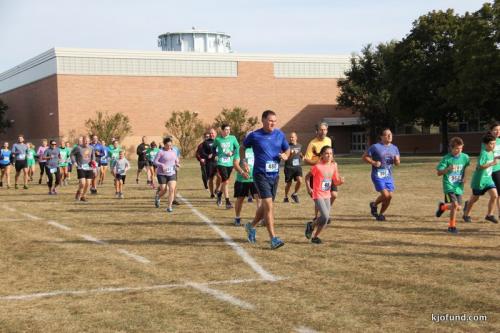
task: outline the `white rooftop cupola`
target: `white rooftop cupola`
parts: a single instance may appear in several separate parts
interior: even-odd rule
[[[222,32],[216,32],[204,30],[197,30],[193,26],[191,31],[177,32],[168,32],[159,36],[158,37],[158,45],[163,51],[186,52],[215,53],[231,53],[230,36]]]

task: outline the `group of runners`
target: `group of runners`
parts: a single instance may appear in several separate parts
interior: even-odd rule
[[[232,135],[229,124],[223,124],[218,135],[216,129],[210,129],[196,151],[196,156],[200,164],[203,183],[218,206],[222,206],[224,197],[226,209],[235,209],[234,225],[240,226],[242,208],[245,200],[256,202],[256,212],[252,221],[244,225],[248,242],[256,243],[257,225],[262,224],[267,228],[271,249],[277,249],[285,244],[277,235],[274,226],[274,204],[279,183],[280,164],[283,164],[285,179],[284,203],[300,202],[299,191],[303,184],[315,204],[314,218],[305,224],[305,237],[317,245],[322,242],[319,236],[325,226],[330,223],[331,208],[338,195],[338,187],[344,183],[334,158],[332,142],[328,135],[328,124],[323,122],[316,125],[316,137],[309,142],[304,153],[296,133],[291,133],[288,140],[283,132],[276,128],[277,118],[275,111],[267,110],[262,113],[262,128],[246,134],[241,143]],[[96,136],[79,138],[79,142],[73,146],[66,141],[44,140],[37,150],[20,135],[11,150],[6,141],[1,149],[0,172],[0,186],[10,187],[9,171],[12,164],[15,168],[15,189],[19,188],[19,178],[23,175],[23,186],[26,190],[35,172],[33,165],[37,157],[40,169],[39,185],[45,172],[50,195],[56,195],[58,186],[67,184],[72,170],[76,169],[78,184],[74,199],[80,202],[87,202],[87,193],[97,194],[99,186],[104,183],[106,173],[109,168],[114,179],[116,198],[124,198],[123,189],[130,164],[116,139],[108,146]],[[172,212],[176,194],[178,171],[180,167],[180,152],[170,137],[163,138],[162,146],[142,138],[141,144],[137,148],[138,166],[136,178],[138,184],[141,171],[146,171],[148,185],[155,189],[154,205],[159,208],[162,197],[167,196],[167,212]],[[480,196],[489,193],[487,221],[499,223],[493,213],[495,206],[500,210],[497,189],[500,185],[500,124],[495,123],[484,137],[476,169],[472,177],[472,195],[463,205],[463,220],[471,223],[470,212]],[[387,128],[380,133],[380,142],[371,145],[362,157],[363,161],[371,165],[371,178],[378,197],[369,204],[370,214],[378,221],[386,221],[385,214],[390,205],[395,188],[392,168],[400,164],[400,154],[397,146],[392,143],[392,131]],[[462,199],[466,177],[466,170],[470,163],[470,157],[462,151],[464,144],[461,138],[455,137],[450,140],[450,153],[443,157],[437,167],[437,175],[443,177],[444,201],[439,203],[435,216],[439,217],[447,210],[451,211],[448,232],[457,234],[456,223],[458,211],[462,209]],[[229,181],[233,170],[237,173],[234,185],[235,206],[231,202],[229,192]],[[303,176],[303,164],[310,166],[310,170]]]

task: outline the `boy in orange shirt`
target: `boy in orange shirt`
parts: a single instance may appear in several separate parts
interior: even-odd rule
[[[314,222],[309,222],[306,224],[305,235],[307,239],[311,239],[311,242],[315,244],[321,244],[322,240],[318,237],[329,218],[331,208],[331,204],[330,200],[331,196],[331,189],[332,183],[337,186],[344,184],[344,178],[339,176],[337,164],[333,159],[333,151],[331,146],[323,146],[320,152],[320,161],[312,167],[310,171],[305,177],[305,181],[308,193],[313,199],[320,214]],[[313,177],[313,183],[311,189],[310,178]]]

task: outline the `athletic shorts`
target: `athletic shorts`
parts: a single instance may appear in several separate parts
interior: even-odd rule
[[[264,199],[269,198],[275,199],[276,194],[278,186],[279,176],[277,176],[273,179],[274,178],[269,178],[264,174],[254,174],[254,183],[260,198]]]
[[[285,179],[285,183],[289,183],[293,181],[296,181],[297,177],[301,177],[303,176],[302,167],[298,166],[294,167],[286,167],[285,165],[284,169]]]
[[[493,172],[492,175],[492,179],[495,184],[495,188],[496,186],[497,190],[500,189],[500,170]]]
[[[72,172],[72,163],[68,163],[68,172]]]
[[[206,162],[204,166],[206,175],[207,175],[207,178],[212,178],[216,175],[217,169],[217,162],[213,160],[210,160]]]
[[[103,162],[105,163],[99,162],[98,165],[100,167],[107,167],[108,166],[108,162]]]
[[[92,179],[94,178],[94,174],[93,170],[89,170],[77,169],[77,179]]]
[[[138,160],[138,169],[139,171],[143,169],[148,166],[148,161],[146,160]]]
[[[483,195],[491,189],[497,188],[493,185],[489,185],[491,186],[488,186],[483,189],[478,190],[476,189],[472,189],[473,195],[477,196],[481,196]]]
[[[41,162],[38,163],[40,168],[43,169],[41,168],[45,168],[47,162],[45,161]]]
[[[157,175],[157,179],[159,184],[166,184],[171,181],[176,181],[177,179],[176,174],[170,176],[164,175]]]
[[[119,180],[123,181],[123,184],[125,184],[126,175],[122,174],[116,174],[115,177],[116,180],[121,181]]]
[[[338,188],[332,181],[330,191],[333,192],[338,192]],[[311,176],[310,179],[310,187],[313,188],[313,176]]]
[[[460,205],[462,205],[462,195],[459,195],[452,192],[445,194],[445,203],[450,203],[455,202],[459,204]]]
[[[35,160],[28,160],[27,163],[27,167],[31,167],[35,166]]]
[[[240,182],[236,181],[234,185],[234,196],[235,198],[242,197],[246,197],[250,195],[253,197],[258,193],[254,182]]]
[[[22,169],[27,168],[27,161],[25,160],[16,160],[15,163],[15,167],[16,171],[21,171]]]
[[[4,169],[11,164],[0,164],[0,169]]]
[[[378,178],[372,177],[372,181],[377,192],[382,192],[380,191],[386,190],[390,192],[394,192],[395,189],[394,182],[392,177],[386,178]]]
[[[217,165],[217,171],[221,178],[222,183],[223,182],[229,179],[232,171],[233,167],[227,167],[219,165]]]
[[[146,160],[147,166],[151,167],[155,167],[155,168],[157,167],[155,166],[154,165],[153,161],[148,160],[147,162]]]

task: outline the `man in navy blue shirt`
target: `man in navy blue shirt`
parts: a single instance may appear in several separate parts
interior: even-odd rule
[[[275,112],[267,110],[262,113],[262,118],[263,128],[250,133],[244,140],[240,148],[240,155],[245,173],[243,177],[248,178],[249,169],[245,154],[245,149],[251,147],[254,153],[254,161],[253,176],[255,185],[262,200],[262,204],[257,210],[253,222],[245,225],[248,241],[252,243],[256,243],[256,231],[255,226],[264,218],[271,241],[271,249],[277,249],[285,244],[280,238],[276,236],[274,229],[274,220],[273,203],[278,185],[280,160],[287,160],[290,153],[290,149],[284,133],[280,130],[275,128],[277,120]]]

